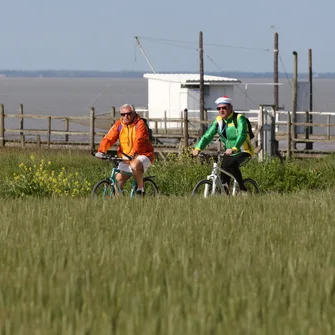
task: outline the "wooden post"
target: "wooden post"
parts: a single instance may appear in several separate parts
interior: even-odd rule
[[[202,31],[200,31],[199,36],[199,46],[200,66],[200,77],[199,90],[200,98],[199,96],[200,102],[200,106],[199,115],[200,121],[204,121],[204,71],[203,52],[203,35]],[[202,122],[200,125],[201,135],[203,135],[205,131],[205,126]]]
[[[265,157],[263,145],[264,145],[263,142],[263,105],[260,105],[259,107],[258,122],[258,126],[260,130],[258,133],[258,145],[260,145],[261,146],[260,153],[258,157],[259,162],[260,161],[263,161]]]
[[[21,146],[23,149],[25,146],[25,136],[23,134],[20,136],[20,140]]]
[[[65,118],[65,131],[67,132],[69,132],[69,118]],[[67,133],[65,136],[65,142],[68,143],[69,141],[69,134]]]
[[[309,49],[309,87],[310,91],[309,98],[310,96],[309,112],[313,112],[313,83],[312,60],[312,49]],[[313,150],[313,142],[307,142],[306,145],[306,149],[309,150]],[[309,128],[308,126],[308,133],[307,131],[308,137],[307,137],[309,140],[309,135],[313,134],[313,127],[312,124]],[[313,124],[313,115],[310,113],[309,114],[309,123]]]
[[[159,133],[158,128],[158,121],[156,120],[154,121],[155,127],[154,125],[155,129],[155,134],[158,134]]]
[[[287,117],[287,154],[286,158],[288,161],[291,157],[291,118],[290,113],[288,110]]]
[[[331,138],[331,128],[330,130],[331,126],[330,128],[331,117],[329,113],[327,116],[327,125],[328,123],[327,130],[327,139],[330,140]]]
[[[165,134],[167,134],[167,113],[165,109],[164,114],[164,124]]]
[[[222,143],[220,139],[220,137],[217,142],[217,151],[220,152],[222,151]]]
[[[24,115],[23,108],[23,104],[20,104],[20,115],[19,128],[21,130],[20,135],[21,146],[24,147],[25,143],[24,135],[23,131],[24,127],[24,122],[23,113]]]
[[[90,112],[90,142],[89,146],[91,151],[94,151],[95,149],[95,142],[94,138],[95,134],[95,108],[93,107],[91,107]]]
[[[305,128],[305,139],[308,140],[309,138],[309,125],[307,125],[303,128]],[[307,111],[305,111],[305,122],[306,124],[309,123],[309,112]],[[305,148],[307,151],[307,144],[310,142],[306,142],[305,144]]]
[[[184,111],[181,111],[180,114],[180,120],[181,118],[180,122],[181,122],[180,124],[181,136],[185,135],[184,134]],[[177,126],[178,128],[178,124],[177,122]]]
[[[187,148],[189,144],[188,143],[189,139],[188,130],[188,110],[186,107],[184,110],[184,147]]]
[[[204,120],[207,121],[208,121],[208,116],[207,109],[204,109]],[[204,126],[204,131],[208,131],[207,130],[209,126],[210,125],[206,124]]]
[[[111,110],[111,114],[112,120],[111,126],[115,124],[116,120],[116,110],[115,106],[112,106]]]
[[[39,148],[41,148],[41,139],[40,135],[37,135],[36,140],[36,146]]]
[[[274,99],[275,111],[277,111],[279,107],[279,85],[278,87],[279,80],[278,64],[279,48],[278,35],[277,31],[274,35]]]
[[[50,148],[51,136],[51,118],[49,115],[48,120],[48,131],[47,144],[48,148]]]
[[[5,121],[4,106],[2,103],[0,106],[0,147],[4,147],[5,145]]]
[[[295,139],[297,138],[297,128],[295,124],[296,122],[297,102],[297,96],[298,76],[298,55],[296,51],[293,52],[294,58],[294,70],[293,74],[292,99],[292,119],[291,117],[292,123],[292,138]],[[293,142],[293,149],[296,149],[296,142]]]

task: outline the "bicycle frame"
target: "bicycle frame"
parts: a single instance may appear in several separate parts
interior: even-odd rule
[[[235,196],[237,192],[237,182],[233,175],[227,171],[219,167],[218,161],[213,163],[213,168],[211,174],[207,176],[207,180],[212,180],[212,187],[211,194],[214,195],[217,186],[221,191],[222,192],[226,192],[225,187],[229,190],[229,185],[225,184],[222,183],[221,179],[218,175],[219,171],[227,175],[233,179],[233,184],[232,195]],[[209,189],[208,191],[209,186],[205,184],[205,197],[207,197],[208,193]]]
[[[113,156],[109,155],[100,155],[100,160],[107,160],[112,161],[114,166],[112,167],[110,176],[98,181],[93,187],[91,194],[92,197],[94,197],[98,189],[102,193],[105,198],[109,198],[113,196],[123,196],[126,190],[130,198],[134,197],[136,194],[137,186],[137,182],[133,174],[130,169],[123,170],[119,168],[119,163],[124,161],[129,161],[133,158],[129,156],[127,160],[123,158],[115,156]],[[158,193],[158,189],[157,185],[153,180],[154,176],[144,176],[143,179],[143,183],[145,187],[148,187],[149,191],[148,195],[156,196]],[[130,190],[127,186],[125,191],[120,185],[117,176],[118,173],[132,178],[131,185],[129,182]],[[141,191],[143,197],[145,192]],[[127,180],[130,178],[126,178],[125,182]],[[103,185],[103,188],[99,187]],[[96,153],[91,153],[94,155]]]
[[[122,190],[116,178],[116,174],[119,173],[122,173],[131,176],[133,175],[129,172],[125,172],[123,171],[121,172],[121,170],[115,167],[113,167],[111,174],[111,175],[108,179],[111,181],[112,185],[117,193],[122,194],[124,193],[124,190]],[[130,197],[133,197],[137,183],[136,185],[136,181],[135,178],[132,182],[131,190],[130,193]]]

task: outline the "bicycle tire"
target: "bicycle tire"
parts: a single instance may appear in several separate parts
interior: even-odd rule
[[[94,186],[91,193],[91,198],[97,198],[99,197],[103,199],[110,199],[115,196],[115,190],[113,186],[112,185],[111,181],[107,179],[103,179],[103,180],[98,181]]]
[[[192,196],[194,197],[199,196],[206,198],[214,195],[210,192],[212,192],[213,180],[200,180],[195,186],[192,192]],[[220,194],[221,194],[221,189],[216,187],[215,191],[215,195]],[[206,191],[206,185],[208,186]],[[207,191],[207,195],[206,193]]]
[[[244,184],[247,189],[247,193],[249,193],[253,195],[255,194],[259,194],[260,193],[259,188],[257,182],[250,178],[247,178],[243,180]]]
[[[145,193],[145,197],[149,196],[150,197],[156,197],[158,194],[158,187],[156,183],[149,177],[145,177],[143,180]]]

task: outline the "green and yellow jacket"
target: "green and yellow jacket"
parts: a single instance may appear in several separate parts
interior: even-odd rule
[[[226,149],[233,149],[238,151],[235,154],[242,151],[249,153],[252,157],[254,154],[254,147],[251,142],[248,132],[246,118],[242,115],[238,113],[237,120],[237,129],[235,126],[233,120],[233,113],[231,113],[225,121],[221,116],[217,116],[216,118],[206,132],[202,137],[196,144],[195,149],[202,151],[213,139],[216,134],[218,134],[220,139],[224,144]]]

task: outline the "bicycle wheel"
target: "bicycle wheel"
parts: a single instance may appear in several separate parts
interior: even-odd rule
[[[259,190],[257,183],[253,179],[249,178],[247,178],[243,180],[244,182],[244,184],[247,189],[247,194],[256,194],[260,193]]]
[[[212,193],[213,185],[213,181],[211,180],[202,180],[197,183],[192,192],[192,196],[202,197],[206,198],[213,195]],[[221,194],[221,190],[220,188],[216,188],[215,191],[215,195]]]
[[[95,184],[92,190],[91,194],[91,198],[97,198],[99,197],[103,199],[110,199],[115,195],[115,191],[110,180],[106,179],[102,180],[101,180]]]
[[[158,188],[157,184],[150,178],[146,177],[143,179],[145,194],[145,196],[154,197],[158,195]]]

